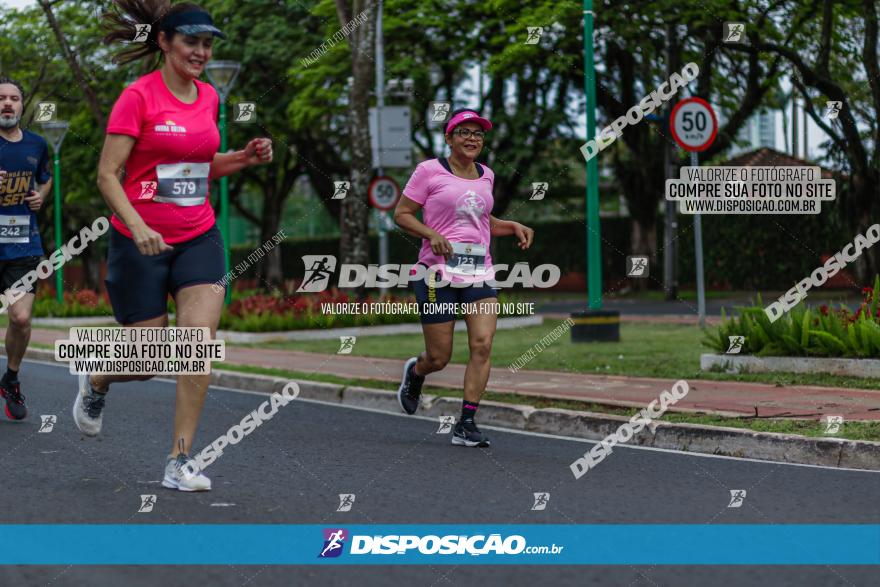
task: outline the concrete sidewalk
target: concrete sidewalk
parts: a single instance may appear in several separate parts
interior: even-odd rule
[[[842,415],[847,420],[880,420],[880,391],[807,386],[778,387],[771,384],[689,380],[690,393],[674,405],[673,411],[698,412],[734,416],[783,417],[818,419],[826,415]],[[522,370],[512,373],[503,366],[496,366],[493,370],[487,387],[490,391],[582,401],[610,405],[644,407],[672,385],[675,380],[543,371]],[[245,348],[228,345],[225,363],[296,371],[308,374],[316,373],[387,382],[389,389],[396,389],[401,377],[403,365],[407,357],[396,360],[349,355],[328,355],[286,350]],[[428,375],[426,392],[430,393],[430,386],[462,389],[465,366],[450,364],[441,372]],[[56,339],[66,338],[68,332],[59,330],[33,329],[32,342],[53,345]]]

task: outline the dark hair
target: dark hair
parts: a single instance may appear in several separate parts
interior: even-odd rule
[[[5,76],[0,76],[0,84],[10,84],[15,86],[19,91],[21,95],[22,101],[24,100],[24,96],[25,94],[22,85],[17,81]]]
[[[113,55],[113,63],[123,64],[138,60],[161,51],[158,41],[158,34],[162,27],[162,20],[167,16],[190,10],[205,10],[196,4],[188,2],[182,2],[172,6],[170,0],[114,0],[113,7],[102,15],[107,32],[103,39],[104,43],[129,42],[129,46]],[[148,24],[152,27],[145,42],[130,43],[137,33],[136,24]],[[168,40],[174,39],[175,30],[165,30]]]

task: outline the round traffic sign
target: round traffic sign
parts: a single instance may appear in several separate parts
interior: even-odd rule
[[[383,211],[388,211],[394,208],[401,195],[401,190],[398,184],[393,178],[386,176],[378,176],[371,181],[368,191],[369,201],[373,207]]]
[[[718,129],[718,123],[714,111],[708,102],[698,97],[690,97],[678,102],[673,109],[670,118],[670,128],[673,138],[683,149],[693,152],[699,152],[708,149],[716,137]]]

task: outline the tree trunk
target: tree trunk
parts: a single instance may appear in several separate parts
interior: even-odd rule
[[[103,290],[103,284],[100,278],[101,259],[98,255],[94,247],[85,247],[80,256],[83,267],[83,276],[85,284],[85,288],[98,292]]]
[[[855,262],[851,266],[859,287],[868,287],[873,285],[874,276],[880,272],[880,247],[873,246],[865,249]],[[880,173],[873,173],[874,178],[868,178],[858,175],[854,176],[850,185],[854,192],[855,201],[867,202],[876,197],[876,187],[880,181]],[[864,235],[867,228],[877,222],[869,210],[863,209],[858,213],[852,235],[853,239],[857,233]]]
[[[281,244],[275,244],[272,238],[278,232],[281,222],[281,214],[286,193],[282,196],[275,188],[274,181],[264,195],[264,202],[260,230],[260,247],[271,247],[263,258],[257,270],[258,286],[273,290],[281,286],[283,282],[281,259]]]
[[[649,277],[629,280],[634,290],[642,291],[647,290],[651,279],[659,279],[657,271],[661,270],[657,260],[657,215],[645,215],[643,216],[633,216],[630,231],[630,239],[631,255],[644,255],[649,257]]]
[[[350,15],[345,0],[336,0],[341,27],[346,24],[355,16],[365,11],[368,15],[365,21],[349,35],[353,78],[349,93],[348,118],[351,146],[350,188],[342,202],[340,221],[340,263],[368,264],[369,258],[367,189],[372,175],[372,158],[368,117],[369,99],[373,76],[372,58],[374,51],[374,38],[376,14],[376,5],[373,0],[355,0]],[[357,298],[363,297],[365,290],[361,287],[357,289]]]
[[[45,13],[50,26],[65,58],[83,94],[94,119],[101,129],[105,127],[105,117],[98,98],[88,81],[75,54],[68,43],[54,14],[49,0],[39,0],[39,4]]]

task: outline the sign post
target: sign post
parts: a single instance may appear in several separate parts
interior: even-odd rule
[[[710,104],[701,98],[691,97],[677,103],[673,109],[670,118],[670,130],[675,141],[684,149],[690,153],[690,164],[694,167],[699,166],[698,153],[709,148],[717,135],[718,127],[717,118]],[[701,214],[694,213],[694,222],[696,281],[698,304],[699,323],[701,327],[705,326],[706,312],[704,274]]]
[[[401,189],[393,178],[381,175],[374,178],[371,182],[368,189],[368,199],[372,207],[377,210],[378,231],[379,233],[380,265],[388,264],[388,230],[393,228],[387,212],[391,211],[396,206],[401,194]],[[383,285],[380,289],[387,289],[388,285]]]

